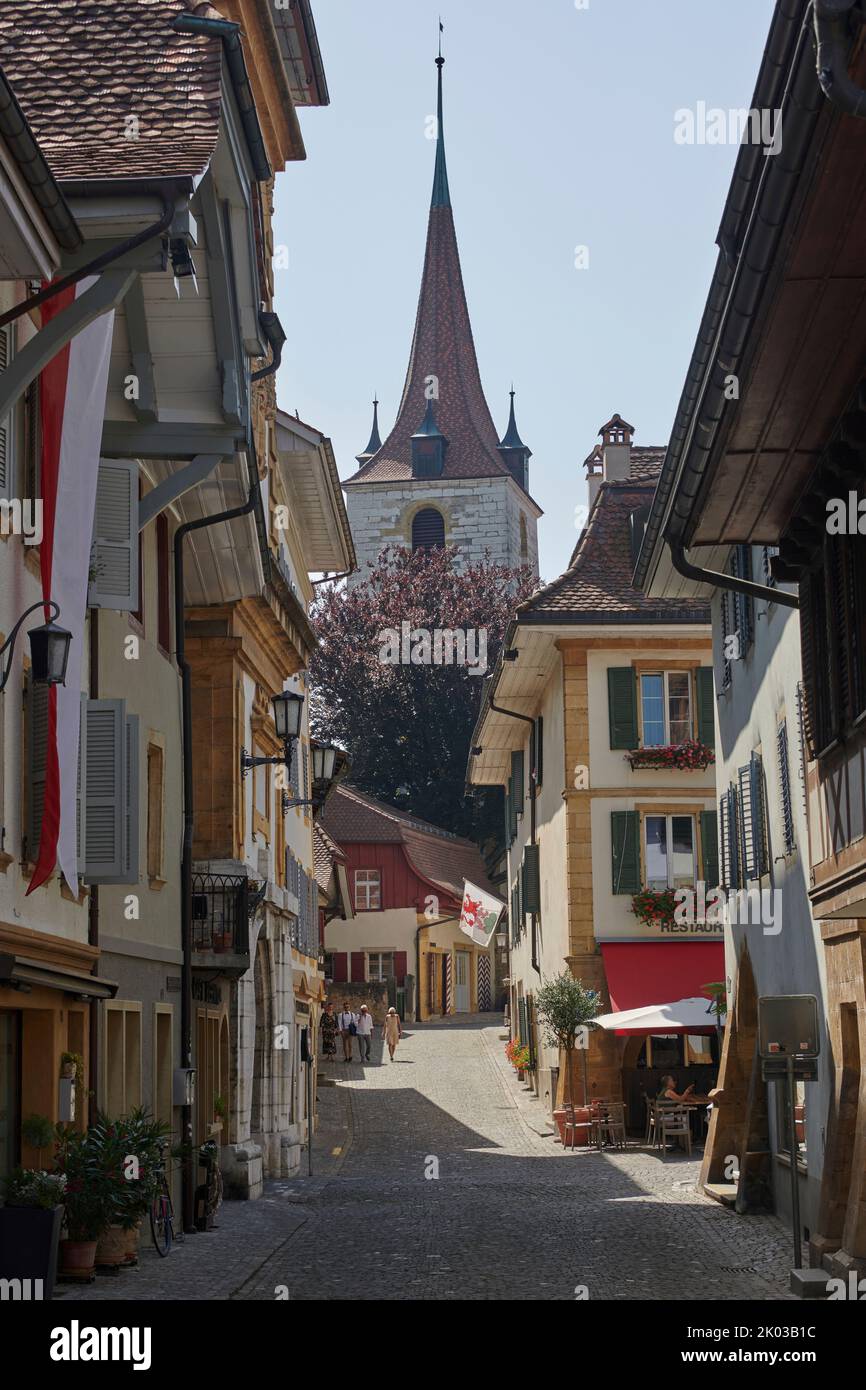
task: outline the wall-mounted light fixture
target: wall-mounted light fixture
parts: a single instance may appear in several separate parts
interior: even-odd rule
[[[282,807],[284,815],[291,808],[303,806],[312,806],[314,811],[321,808],[335,779],[336,762],[339,750],[335,746],[311,741],[312,769],[312,795],[310,799],[289,797],[287,793],[283,793]]]
[[[292,741],[299,737],[304,696],[294,692],[282,691],[272,696],[272,703],[277,736],[283,744],[283,751],[282,755],[264,756],[250,756],[243,747],[241,753],[241,774],[244,779],[248,771],[259,766],[284,764],[291,771]]]
[[[0,692],[5,688],[10,675],[16,638],[26,618],[33,612],[45,606],[53,610],[50,621],[30,629],[28,634],[30,642],[31,660],[31,678],[35,683],[51,685],[65,684],[65,680],[72,634],[54,621],[60,614],[59,606],[52,600],[40,600],[29,607],[14,626],[9,636],[0,648],[0,658],[9,649],[5,667],[0,676]]]

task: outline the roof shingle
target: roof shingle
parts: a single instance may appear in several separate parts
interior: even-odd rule
[[[169,27],[171,19],[188,8],[178,0],[59,0],[37,5],[33,0],[2,0],[0,7],[0,59],[54,176],[61,182],[195,176],[205,169],[217,143],[220,121],[222,48],[220,40],[176,33]]]

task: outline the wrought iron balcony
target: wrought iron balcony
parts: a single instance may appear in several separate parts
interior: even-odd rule
[[[214,873],[195,873],[192,879],[192,948],[195,965],[217,965],[227,973],[243,974],[250,966],[250,919],[263,895],[265,886],[245,876]]]

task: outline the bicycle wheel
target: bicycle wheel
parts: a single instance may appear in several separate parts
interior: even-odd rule
[[[173,1232],[171,1202],[167,1194],[162,1193],[153,1199],[150,1210],[150,1221],[153,1243],[160,1257],[166,1257],[171,1250]]]

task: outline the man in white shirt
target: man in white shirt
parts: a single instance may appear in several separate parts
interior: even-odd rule
[[[356,1016],[350,1007],[349,1001],[344,999],[342,1011],[337,1015],[338,1028],[342,1039],[345,1062],[352,1062],[352,1039],[354,1035],[357,1022]]]
[[[359,1047],[359,1060],[369,1062],[371,1054],[371,1041],[373,1029],[373,1017],[364,1003],[356,1019],[356,1030]]]

